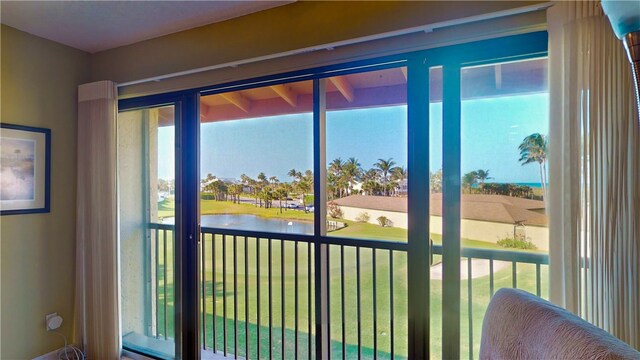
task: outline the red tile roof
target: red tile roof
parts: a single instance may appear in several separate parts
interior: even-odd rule
[[[547,215],[532,210],[542,211],[545,207],[543,201],[534,200],[498,195],[463,194],[462,198],[461,209],[463,219],[497,222],[513,224],[520,223],[527,225],[547,226]],[[393,197],[352,195],[333,201],[341,206],[407,213],[407,197]],[[430,214],[434,216],[442,216],[442,194],[431,194]]]

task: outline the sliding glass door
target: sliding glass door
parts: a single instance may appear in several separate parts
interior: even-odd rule
[[[201,345],[204,352],[247,358],[290,358],[311,356],[315,342],[313,331],[313,243],[307,240],[314,235],[313,186],[313,134],[312,81],[301,81],[202,95],[200,102],[200,154],[201,292]]]
[[[519,288],[548,299],[548,258],[549,244],[547,210],[548,196],[547,163],[548,110],[547,57],[535,57],[514,61],[500,61],[461,67],[460,72],[461,126],[461,207],[460,233],[462,251],[461,268],[461,357],[473,358],[478,356],[483,317],[490,299],[494,292],[504,287]]]
[[[179,280],[176,276],[176,234],[173,227],[176,222],[175,204],[180,201],[179,194],[176,190],[176,108],[174,104],[119,112],[117,129],[118,145],[118,191],[119,207],[118,216],[120,244],[122,339],[124,348],[138,351],[160,357],[174,357],[176,353],[176,341],[180,333],[180,328],[176,326],[176,287]]]
[[[176,93],[120,101],[119,136],[120,242],[121,252],[123,341],[125,348],[163,358],[194,359],[215,354],[253,359],[398,358],[477,358],[482,319],[491,296],[501,287],[519,287],[545,297],[548,240],[545,209],[546,63],[546,33],[533,33],[273,76]]]

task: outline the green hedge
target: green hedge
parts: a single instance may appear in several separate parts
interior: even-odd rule
[[[497,241],[497,244],[502,247],[506,248],[527,249],[525,250],[533,249],[537,249],[537,248],[532,242],[525,239],[504,238]]]

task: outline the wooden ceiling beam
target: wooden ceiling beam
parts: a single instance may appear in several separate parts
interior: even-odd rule
[[[238,92],[231,92],[229,93],[224,93],[220,94],[225,100],[234,105],[246,113],[248,113],[251,108],[251,100],[247,99]]]
[[[290,105],[295,108],[298,103],[298,94],[290,87],[288,87],[284,84],[280,84],[276,85],[269,86],[273,91]]]
[[[347,79],[343,76],[336,76],[328,78],[349,103],[353,102],[355,98],[354,94],[354,90],[352,86]]]
[[[204,118],[205,120],[209,114],[210,110],[210,106],[202,102],[200,102],[200,116],[201,122]]]
[[[174,125],[175,121],[174,120],[175,115],[174,114],[174,108],[172,107],[162,107],[160,108],[152,109],[152,111],[157,111],[157,116],[158,124],[162,126],[170,125]]]

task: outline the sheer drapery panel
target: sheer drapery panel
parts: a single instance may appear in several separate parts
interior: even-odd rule
[[[115,83],[108,81],[101,81],[78,86],[78,123],[77,218],[75,332],[76,342],[81,343],[87,357],[91,359],[120,359],[120,350],[117,255],[116,142],[117,89]]]
[[[549,21],[551,72],[551,199],[556,203],[551,205],[551,238],[554,243],[551,249],[551,277],[558,280],[551,289],[552,300],[611,333],[636,348],[640,348],[640,245],[640,134],[632,84],[632,76],[622,45],[615,37],[597,2],[559,2],[548,11]]]

